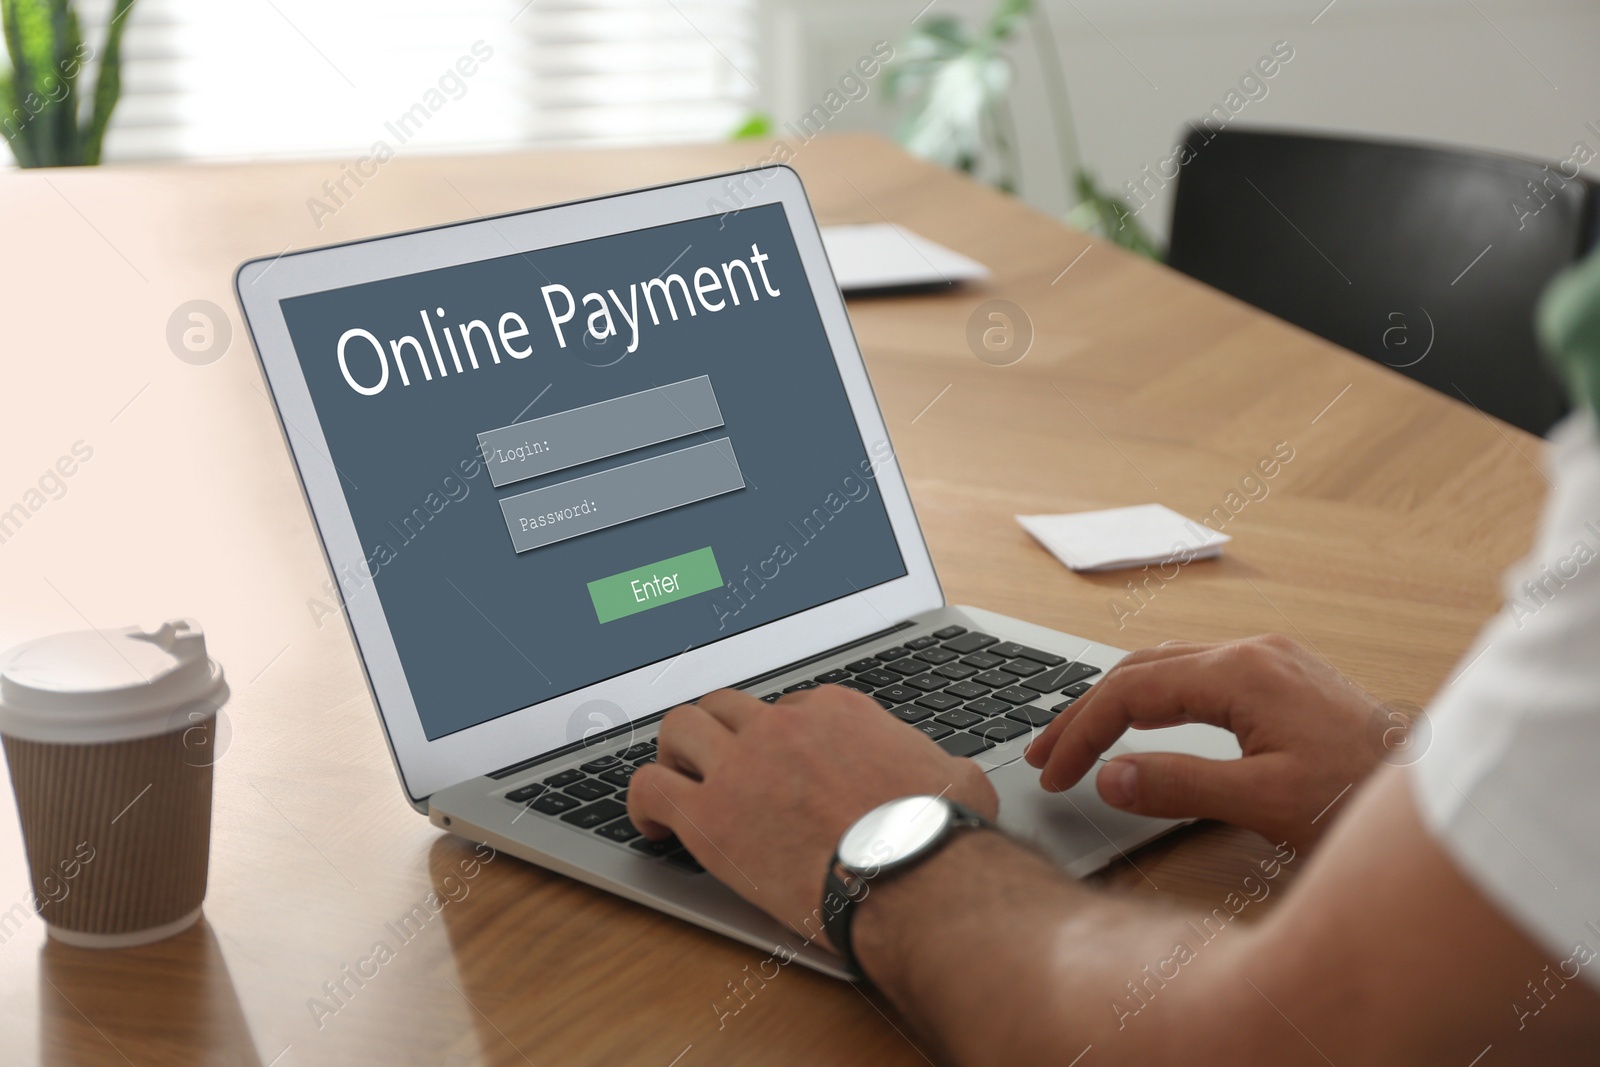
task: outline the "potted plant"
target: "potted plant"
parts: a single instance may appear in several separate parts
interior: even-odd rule
[[[1016,192],[1018,167],[1010,105],[1012,66],[1006,49],[1030,16],[1036,23],[1033,35],[1048,88],[1047,99],[1063,158],[1063,167],[1079,200],[1067,220],[1148,258],[1160,259],[1160,252],[1124,202],[1100,189],[1092,174],[1081,163],[1064,73],[1043,9],[1030,0],[1001,0],[989,18],[974,33],[953,16],[934,17],[917,22],[890,66],[887,86],[891,95],[910,104],[897,133],[902,143],[916,154],[972,174],[988,173],[999,189]]]
[[[105,132],[120,94],[120,41],[135,0],[115,0],[99,57],[99,68],[90,93],[83,93],[88,66],[96,57],[94,48],[82,38],[75,6],[71,0],[0,0],[0,18],[12,69],[0,77],[0,129],[18,164],[24,168],[99,164]]]

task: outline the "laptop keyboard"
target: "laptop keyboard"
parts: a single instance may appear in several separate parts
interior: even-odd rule
[[[881,650],[761,697],[770,704],[784,694],[836,683],[873,696],[887,712],[922,731],[952,755],[969,758],[1046,725],[1087,691],[1100,668],[954,625]],[[633,826],[626,813],[628,783],[637,767],[656,760],[656,742],[640,741],[506,793],[508,801],[654,858],[691,874],[704,870],[675,838],[651,842]]]
[[[771,703],[783,694],[832,682],[872,695],[892,715],[917,727],[954,755],[969,757],[1044,726],[1086,691],[1099,668],[954,625],[891,647],[761,698]]]

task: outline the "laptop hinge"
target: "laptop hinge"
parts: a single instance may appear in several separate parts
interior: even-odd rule
[[[523,760],[485,775],[490,779],[501,780],[527,769],[587,748],[595,747],[616,737],[628,734],[641,726],[649,725],[664,716],[670,708],[627,722],[602,733],[593,735],[538,756]],[[755,687],[768,680],[821,661],[834,657],[868,643],[874,642],[913,626],[913,622],[908,620],[839,646],[834,647],[809,658],[782,666],[776,669],[731,685],[726,688],[747,689]]]
[[[814,656],[781,667],[735,684],[728,688],[743,689],[755,687],[768,680],[810,665],[836,656],[865,644],[876,641],[915,625],[912,621],[908,620],[853,641],[827,650]]]

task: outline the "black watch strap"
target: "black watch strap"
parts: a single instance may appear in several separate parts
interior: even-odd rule
[[[830,941],[850,974],[858,981],[865,978],[853,951],[852,929],[856,903],[865,895],[868,883],[866,879],[844,870],[835,860],[830,865],[825,879],[823,903],[824,928]]]
[[[867,895],[870,876],[849,870],[842,865],[836,852],[831,860],[825,877],[823,896],[823,927],[832,945],[851,975],[859,981],[866,977],[854,953],[852,932],[856,904]],[[944,835],[929,848],[906,863],[895,866],[883,873],[891,874],[914,865],[938,852],[957,830],[965,828],[988,828],[993,824],[966,806],[954,801],[948,801],[954,816]]]

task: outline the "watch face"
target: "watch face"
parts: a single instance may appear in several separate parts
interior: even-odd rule
[[[883,804],[857,821],[839,842],[838,859],[847,869],[860,873],[874,873],[914,858],[943,836],[954,814],[948,802],[939,797],[923,795],[902,798]]]

